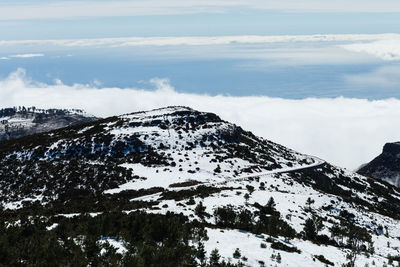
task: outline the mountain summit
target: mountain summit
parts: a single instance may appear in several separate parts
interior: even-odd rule
[[[400,186],[400,142],[396,142],[392,143],[387,143],[384,145],[382,153],[370,162],[362,166],[357,172],[363,175],[383,180],[396,186]]]
[[[308,266],[341,265],[349,262],[356,266],[382,264],[394,259],[399,247],[400,192],[388,183],[363,176],[332,165],[316,157],[302,154],[254,135],[238,126],[223,120],[215,114],[197,111],[186,107],[169,107],[122,115],[6,141],[0,142],[0,202],[4,209],[2,216],[7,224],[24,216],[36,216],[42,220],[41,236],[54,235],[65,241],[53,245],[67,244],[78,249],[82,261],[92,265],[95,260],[118,259],[136,266],[193,266],[202,264],[206,266],[273,266],[278,263],[287,266]],[[104,254],[88,254],[88,248],[98,247]],[[71,245],[70,238],[77,241]],[[88,245],[88,240],[96,240]]]

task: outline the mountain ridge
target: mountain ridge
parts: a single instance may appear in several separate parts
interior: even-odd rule
[[[18,138],[32,134],[44,132],[69,126],[93,121],[99,119],[94,116],[90,115],[79,109],[41,109],[34,107],[29,107],[19,106],[21,107],[6,108],[0,109],[0,141]]]
[[[200,227],[197,231],[206,231],[208,237],[188,241],[197,252],[189,253],[199,265],[201,261],[211,262],[213,249],[217,248],[225,264],[260,266],[280,264],[284,266],[318,266],[347,264],[347,256],[358,266],[387,263],[391,255],[396,255],[399,247],[400,193],[397,188],[385,182],[360,175],[330,164],[316,157],[305,155],[252,134],[212,113],[198,111],[185,107],[168,107],[158,109],[121,115],[2,142],[0,148],[0,202],[3,207],[2,217],[10,221],[17,220],[23,214],[46,217],[45,225],[55,227],[50,233],[60,233],[60,219],[70,224],[88,224],[112,218],[115,222],[126,217],[139,219],[157,214],[159,220],[177,217],[184,224],[189,223]],[[122,259],[139,249],[129,231],[116,228],[113,232],[98,231],[94,237],[101,241],[110,240],[110,236],[118,236],[112,242],[123,248],[119,254]],[[201,250],[205,256],[193,256]],[[90,235],[90,231],[79,234]],[[160,248],[155,244],[154,252]]]

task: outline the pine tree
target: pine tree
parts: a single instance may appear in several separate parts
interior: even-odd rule
[[[248,202],[249,198],[250,200],[250,196],[247,192],[244,196],[246,202]]]
[[[253,190],[255,190],[253,186],[249,185],[246,185],[246,189],[247,189],[250,195],[255,191]]]
[[[280,253],[278,253],[278,255],[276,257],[277,262],[280,263],[281,263],[282,258],[281,257]]]
[[[309,197],[306,202],[306,204],[308,207],[308,211],[311,211],[312,210],[311,206],[314,202],[315,204],[315,201]]]
[[[276,205],[273,197],[270,197],[270,198],[267,203],[265,207],[266,213],[271,214],[275,212],[275,209]]]
[[[233,258],[238,259],[241,257],[241,253],[239,249],[240,248],[236,248],[236,249],[233,254]]]
[[[319,231],[323,229],[323,225],[321,219],[313,215],[312,217],[307,219],[305,223],[304,228],[305,237],[310,240],[315,240]]]
[[[219,253],[218,249],[213,249],[215,250],[212,250],[210,255],[209,262],[211,266],[217,266],[219,262],[221,257]]]
[[[195,208],[195,214],[201,218],[202,220],[207,215],[206,211],[206,207],[204,206],[202,202],[200,202]]]
[[[349,260],[349,266],[353,267],[355,264],[356,258],[358,254],[360,254],[364,246],[365,241],[366,242],[370,244],[371,244],[371,236],[365,228],[360,227],[356,226],[352,220],[350,220],[346,226],[346,234],[348,237],[348,246],[352,249],[351,252],[346,256]]]
[[[203,243],[201,242],[198,243],[197,252],[197,257],[200,261],[203,264],[205,260],[206,254],[205,248]]]

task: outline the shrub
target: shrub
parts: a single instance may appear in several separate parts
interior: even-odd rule
[[[280,250],[292,253],[299,253],[300,255],[301,251],[298,248],[293,246],[293,247],[285,245],[284,243],[278,242],[273,242],[271,246],[272,249]]]
[[[233,258],[238,259],[241,257],[241,253],[239,249],[240,248],[236,248],[236,249],[233,254]]]
[[[321,262],[328,265],[334,266],[334,263],[325,258],[323,255],[315,255],[313,256]]]

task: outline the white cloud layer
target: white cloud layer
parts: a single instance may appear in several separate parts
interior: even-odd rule
[[[353,169],[370,160],[379,153],[384,143],[390,141],[396,141],[400,139],[400,100],[392,99],[373,101],[358,99],[337,98],[333,99],[316,99],[292,100],[259,96],[236,97],[219,95],[215,96],[181,93],[174,90],[167,79],[154,79],[150,81],[156,89],[152,90],[129,88],[125,89],[117,88],[95,88],[88,85],[76,84],[69,86],[59,81],[52,85],[35,82],[25,77],[25,71],[21,69],[0,81],[0,107],[6,107],[19,105],[43,107],[74,108],[82,108],[93,114],[100,116],[107,116],[161,107],[171,105],[184,105],[203,111],[215,112],[224,119],[233,122],[254,133],[297,150],[301,152],[319,156],[335,164]]]
[[[36,54],[30,53],[32,54],[19,54],[8,56],[11,58],[29,58],[38,57],[42,57],[45,55],[40,53]]]
[[[396,38],[392,38],[388,39],[375,41],[371,42],[350,44],[342,45],[341,47],[347,50],[354,52],[366,53],[373,56],[377,57],[383,60],[392,61],[396,61],[400,60],[400,37],[397,36]]]
[[[201,45],[216,45],[239,44],[266,44],[273,43],[320,42],[369,42],[369,44],[374,41],[384,41],[393,42],[393,40],[400,40],[400,34],[390,33],[385,34],[326,34],[304,35],[278,35],[264,36],[260,35],[236,36],[208,36],[176,37],[133,37],[111,38],[74,39],[46,40],[0,40],[0,46],[14,46],[18,45],[31,46],[50,46],[73,47],[118,47],[141,46],[167,46],[190,45],[198,46]],[[347,49],[351,49],[351,46],[343,46]]]
[[[340,0],[331,1],[309,0],[297,1],[299,0],[254,0],[250,1],[242,0],[204,0],[200,1],[190,0],[173,0],[123,1],[119,0],[115,1],[95,1],[68,1],[34,2],[27,2],[23,4],[18,3],[14,4],[8,1],[4,4],[0,5],[0,20],[43,19],[56,19],[82,17],[104,17],[127,16],[162,15],[199,13],[205,13],[228,12],[230,8],[275,10],[292,11],[319,12],[368,12],[372,13],[391,12],[400,12],[400,3],[396,0],[382,0],[378,1],[370,0],[354,0],[350,1]]]
[[[32,51],[57,51],[61,48],[69,49],[90,48],[116,48],[137,47],[147,48],[170,47],[170,50],[157,51],[162,54],[174,53],[173,48],[180,50],[176,56],[186,56],[185,51],[182,47],[201,46],[214,49],[200,53],[202,57],[206,57],[218,50],[217,57],[232,56],[230,48],[236,48],[233,54],[236,58],[240,57],[251,58],[261,58],[267,54],[268,59],[294,57],[303,62],[311,62],[316,58],[323,58],[322,62],[337,62],[346,64],[346,60],[342,60],[343,57],[352,63],[352,59],[361,60],[369,60],[374,59],[388,61],[400,61],[400,34],[388,33],[386,34],[326,34],[304,35],[278,35],[264,36],[260,35],[216,36],[160,37],[133,37],[78,39],[38,40],[0,40],[0,48],[4,51],[11,51],[19,54],[9,57],[30,57],[45,56],[41,53],[28,53]],[[272,48],[274,53],[269,53]],[[306,61],[300,58],[305,57]]]

